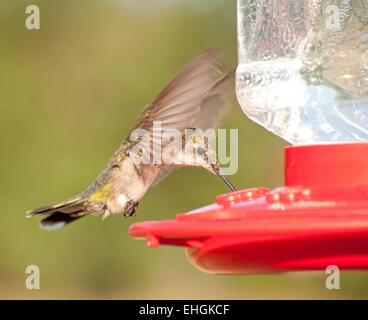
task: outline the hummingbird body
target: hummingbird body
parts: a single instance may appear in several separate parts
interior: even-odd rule
[[[127,216],[130,216],[134,214],[139,201],[147,191],[155,179],[160,169],[159,165],[135,164],[128,154],[126,157],[120,157],[121,160],[110,169],[108,183],[103,187],[106,191],[106,199],[101,199],[104,203],[105,212],[104,219],[110,215],[108,214],[123,213]],[[91,195],[90,199],[99,198],[99,190]],[[130,150],[128,149],[121,151],[127,154]]]
[[[217,127],[221,119],[229,108],[230,103],[225,94],[233,77],[233,71],[214,81],[219,61],[219,54],[214,50],[208,50],[195,58],[180,70],[152,102],[144,108],[131,133],[121,144],[104,169],[97,178],[84,192],[65,201],[38,209],[27,212],[28,216],[41,215],[49,215],[39,223],[46,229],[55,229],[90,213],[97,215],[104,214],[103,219],[111,214],[122,213],[126,216],[131,216],[135,214],[139,202],[149,188],[164,179],[176,167],[191,166],[202,167],[222,178],[231,189],[236,190],[221,172],[215,153],[208,145],[208,141],[200,134],[195,133],[188,138],[185,133],[188,128],[204,130]],[[151,146],[154,151],[158,146],[160,150],[171,142],[163,141],[161,136],[163,131],[173,129],[181,135],[181,143],[174,148],[173,162],[168,165],[161,161],[140,162],[135,160],[145,154],[152,160]],[[132,139],[133,130],[145,130],[152,139],[147,141]],[[155,132],[154,125],[156,121],[160,123],[160,133]],[[196,157],[191,157],[183,150],[192,149]],[[159,158],[163,157],[159,151]]]
[[[147,191],[156,177],[161,167],[153,164],[138,164],[133,161],[130,156],[131,148],[136,144],[131,142],[127,137],[123,142],[120,147],[116,152],[107,165],[94,182],[81,194],[80,198],[85,200],[85,208],[97,215],[104,213],[104,219],[111,214],[122,213],[126,216],[134,215],[139,201]]]

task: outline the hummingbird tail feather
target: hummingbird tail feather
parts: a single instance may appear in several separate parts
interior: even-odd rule
[[[73,221],[74,221],[88,214],[88,212],[79,212],[77,216],[74,216],[70,214],[63,213],[59,211],[57,211],[52,214],[40,222],[40,227],[47,230],[51,230],[58,229]]]
[[[35,210],[27,211],[27,217],[42,215],[49,215],[40,222],[40,227],[49,230],[57,229],[62,227],[67,224],[89,213],[86,209],[84,205],[84,201],[79,197],[75,197],[68,200],[52,205],[39,208]]]

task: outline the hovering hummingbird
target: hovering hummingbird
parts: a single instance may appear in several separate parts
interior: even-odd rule
[[[234,187],[221,170],[214,151],[209,145],[207,139],[201,134],[197,134],[195,129],[189,139],[185,133],[188,128],[204,130],[209,128],[216,129],[220,121],[229,109],[231,105],[231,98],[228,93],[234,81],[234,71],[220,77],[217,67],[221,64],[221,57],[216,50],[210,49],[199,55],[182,68],[171,80],[151,103],[146,106],[141,113],[131,133],[137,129],[143,129],[152,134],[154,122],[160,122],[161,130],[176,129],[182,136],[182,143],[193,150],[197,157],[188,157],[183,149],[175,153],[175,157],[182,160],[170,165],[163,163],[138,163],[134,160],[145,148],[159,144],[160,149],[170,142],[153,137],[148,146],[143,145],[139,152],[135,151],[137,141],[129,136],[123,141],[104,169],[93,183],[83,192],[65,201],[27,212],[27,216],[49,215],[39,223],[42,228],[49,229],[59,228],[90,213],[97,215],[104,214],[103,219],[111,214],[122,213],[126,216],[134,215],[140,200],[151,186],[155,185],[161,181],[176,168],[187,166],[203,167],[212,173],[218,175],[235,192]]]

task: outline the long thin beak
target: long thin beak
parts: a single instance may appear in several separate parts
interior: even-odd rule
[[[233,192],[238,190],[236,190],[236,189],[226,176],[224,175],[219,167],[215,168],[214,166],[214,170],[215,172],[226,184]]]

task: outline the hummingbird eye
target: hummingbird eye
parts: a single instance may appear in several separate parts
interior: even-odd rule
[[[197,150],[197,154],[199,155],[203,155],[205,152],[203,148],[201,147],[200,146]]]

